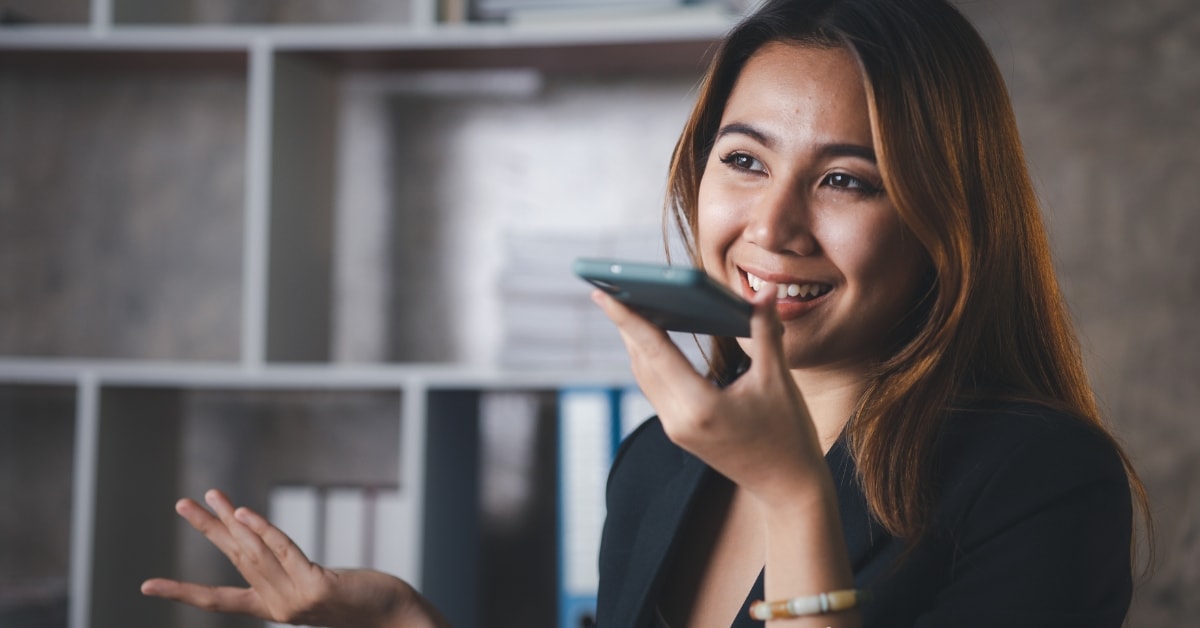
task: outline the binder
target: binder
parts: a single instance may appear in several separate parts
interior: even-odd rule
[[[276,527],[288,535],[306,556],[313,560],[320,561],[324,553],[323,543],[324,511],[321,492],[318,487],[301,485],[282,485],[271,489],[269,496],[268,517]],[[273,622],[264,622],[265,628],[288,628],[285,624]]]
[[[328,567],[339,568],[364,568],[372,562],[373,538],[368,540],[368,535],[373,536],[372,522],[368,523],[367,516],[375,514],[369,512],[365,491],[359,487],[332,487],[325,492],[324,503],[325,508],[323,553],[321,562]]]
[[[321,498],[317,487],[301,485],[281,485],[270,490],[267,516],[274,525],[290,537],[303,553],[311,559],[318,560],[323,553],[321,528],[322,528]]]
[[[412,573],[412,562],[410,558],[413,549],[408,546],[405,531],[412,525],[413,519],[411,513],[410,500],[404,498],[399,489],[377,491],[374,507],[374,548],[370,557],[372,561],[365,566],[398,576],[412,583],[414,577],[419,577],[420,573]]]
[[[268,499],[268,517],[276,527],[289,536],[309,559],[333,568],[373,568],[406,577],[407,551],[402,535],[398,534],[411,520],[407,503],[398,489],[391,486],[350,485],[340,486],[281,484],[270,489]],[[265,622],[266,628],[284,628],[284,624]]]
[[[620,433],[619,440],[622,440],[648,419],[656,413],[649,401],[639,388],[631,386],[622,390],[620,394]]]
[[[605,495],[608,473],[620,441],[654,412],[640,389],[632,388],[573,388],[560,391],[558,420],[559,518],[559,628],[589,628],[595,625],[596,599],[599,581],[598,563],[601,533],[606,512]]]
[[[604,492],[608,469],[611,463],[615,414],[612,391],[608,389],[565,389],[559,393],[558,449],[559,487],[559,628],[582,628],[593,624],[599,578],[598,569],[599,542],[605,513]]]

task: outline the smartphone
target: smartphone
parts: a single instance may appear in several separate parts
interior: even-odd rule
[[[714,280],[700,269],[607,259],[582,258],[575,261],[574,272],[580,277],[612,295],[658,326],[666,330],[718,336],[750,337],[750,319],[753,307],[750,303]]]

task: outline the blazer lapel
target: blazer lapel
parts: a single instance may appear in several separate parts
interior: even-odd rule
[[[880,541],[888,537],[887,533],[871,514],[864,495],[859,487],[855,466],[846,447],[844,440],[839,439],[827,454],[827,460],[837,493],[840,517],[843,527],[844,536],[852,569],[857,574],[862,566],[868,562],[881,547]]]
[[[616,606],[625,612],[616,618],[612,626],[648,626],[660,585],[660,580],[679,528],[700,486],[711,470],[696,458],[686,454],[677,475],[663,487],[658,498],[646,512],[637,536],[631,567],[621,588],[621,603]]]

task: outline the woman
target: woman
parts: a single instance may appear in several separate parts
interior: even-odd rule
[[[716,338],[709,376],[698,375],[665,334],[599,291],[593,296],[625,338],[635,376],[659,414],[624,442],[609,481],[598,615],[600,626],[758,626],[755,616],[788,626],[1120,626],[1131,596],[1132,501],[1146,512],[1144,492],[1125,455],[1102,426],[1050,263],[1048,247],[1001,77],[978,34],[943,0],[780,0],[768,2],[734,30],[719,49],[673,159],[668,203],[696,264],[755,303],[751,339]],[[332,572],[309,562],[267,521],[214,492],[208,497],[217,517],[185,499],[179,512],[231,557],[252,588],[218,589],[161,580],[146,582],[144,592],[220,610],[320,625],[439,626],[438,612],[403,582],[376,572]]]

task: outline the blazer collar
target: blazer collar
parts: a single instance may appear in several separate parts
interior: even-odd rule
[[[616,606],[625,612],[615,618],[613,626],[651,626],[655,601],[658,597],[664,570],[685,517],[704,480],[715,472],[695,457],[685,453],[678,474],[663,486],[659,496],[645,513],[633,552],[640,558],[636,562],[646,568],[631,570],[622,586],[622,602]]]
[[[844,439],[838,440],[827,454],[826,458],[835,486],[843,532],[852,569],[856,574],[860,573],[860,568],[871,560],[877,552],[884,548],[890,536],[886,530],[871,513],[857,476],[857,470]]]
[[[655,602],[658,598],[665,570],[685,517],[704,482],[717,473],[700,460],[682,451],[683,456],[679,471],[663,488],[643,519],[633,552],[641,559],[636,562],[647,568],[631,570],[622,586],[622,602],[616,606],[625,613],[614,618],[614,626],[651,626]],[[838,440],[826,456],[838,496],[839,509],[851,564],[857,573],[859,566],[870,559],[877,541],[886,536],[886,532],[871,516],[857,480],[855,467],[843,440]],[[751,591],[752,596],[762,597],[762,573]]]

